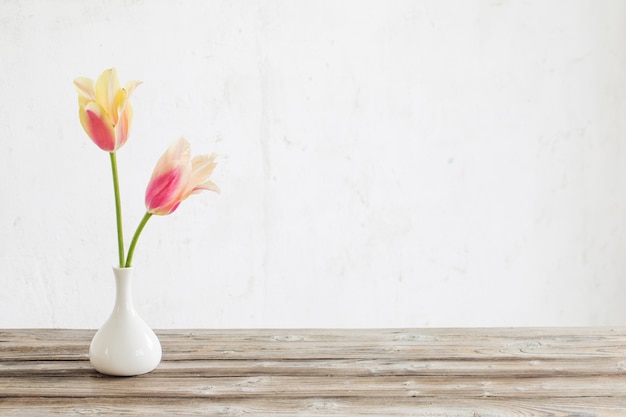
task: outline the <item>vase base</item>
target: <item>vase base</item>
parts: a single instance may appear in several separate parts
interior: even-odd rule
[[[109,335],[104,326],[93,338],[89,352],[90,361],[96,371],[102,374],[114,376],[134,376],[148,373],[156,369],[161,360],[162,352],[160,342],[150,328],[139,333],[134,333],[139,337],[124,337],[124,335]]]

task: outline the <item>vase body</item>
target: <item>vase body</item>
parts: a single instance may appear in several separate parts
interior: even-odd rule
[[[134,306],[132,298],[132,288],[133,268],[113,268],[116,285],[116,294],[114,307],[110,316],[103,326],[98,330],[91,342],[89,352],[90,361],[96,370],[103,374],[119,376],[132,376],[147,373],[155,369],[161,361],[162,352],[160,342],[153,331],[136,312]]]

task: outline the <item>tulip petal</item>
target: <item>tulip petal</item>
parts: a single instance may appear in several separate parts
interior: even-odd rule
[[[209,156],[205,155],[201,155],[197,156],[192,159],[192,172],[190,180],[190,188],[194,188],[198,185],[203,183],[212,173],[217,164],[218,163],[214,162],[217,155],[214,153]]]
[[[180,190],[180,185],[184,183],[184,174],[178,167],[151,180],[147,189],[145,197],[145,204],[148,212],[159,215],[164,215],[169,214],[174,211],[180,202],[178,197]]]
[[[95,91],[96,100],[105,110],[111,118],[111,121],[115,124],[117,121],[117,110],[114,105],[114,101],[117,93],[120,88],[119,78],[115,69],[113,68],[104,71],[100,76],[96,82]]]
[[[181,137],[170,146],[158,161],[153,172],[153,178],[163,174],[176,166],[185,166],[188,171],[189,169],[189,161],[191,156],[191,152],[189,142],[185,139]]]
[[[130,96],[137,86],[141,85],[142,83],[141,81],[133,80],[134,81],[129,81],[124,88],[127,92],[127,96],[130,97]]]
[[[190,155],[191,153],[189,144],[187,140],[181,137],[170,146],[158,161],[155,167],[146,191],[145,205],[147,209],[150,213],[162,215],[169,214],[175,210],[180,202],[184,199],[182,196],[186,189],[191,172]]]
[[[117,115],[118,114],[122,111],[124,107],[127,102],[128,96],[127,91],[123,89],[120,89],[115,92],[113,99],[112,107],[116,110],[113,112]]]
[[[115,127],[115,131],[117,139],[117,146],[118,148],[124,145],[128,138],[133,112],[132,107],[127,103],[124,113],[123,111]]]
[[[133,117],[133,109],[130,103],[130,96],[136,87],[142,83],[138,81],[132,81],[127,84],[126,88],[118,90],[115,97],[114,106],[116,110],[115,113],[117,118],[115,122],[116,133],[118,145],[118,148],[124,145],[128,138],[131,121]]]
[[[74,79],[74,84],[79,95],[83,96],[91,101],[95,100],[95,94],[94,83],[91,79],[84,77],[78,77]]]
[[[103,150],[111,152],[116,150],[115,130],[109,120],[107,115],[98,104],[94,102],[90,102],[83,108],[79,110],[80,121],[85,131],[95,144]]]
[[[202,191],[212,191],[217,193],[220,194],[220,190],[218,186],[213,182],[209,180],[204,183],[197,186],[192,190],[192,194],[196,194]]]
[[[115,102],[113,106],[115,109],[114,113],[115,115],[115,130],[118,143],[118,147],[121,147],[127,140],[130,127],[130,123],[132,119],[132,108],[128,99],[129,98],[125,90],[121,89],[116,95]]]

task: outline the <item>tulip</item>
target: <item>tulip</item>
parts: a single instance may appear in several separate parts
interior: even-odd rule
[[[142,82],[132,81],[126,84],[125,88],[120,88],[120,83],[116,70],[112,68],[104,71],[95,83],[90,78],[80,77],[73,80],[78,93],[79,111],[79,116],[82,127],[94,143],[103,150],[109,152],[114,152],[125,144],[128,138],[133,112],[129,99],[133,91]]]
[[[217,185],[208,179],[217,165],[215,161],[216,154],[195,156],[192,160],[189,143],[184,138],[180,138],[170,146],[157,163],[146,190],[145,203],[147,211],[152,214],[165,215],[174,212],[180,203],[191,195],[204,190],[219,192]]]
[[[216,154],[196,156],[192,158],[189,142],[181,137],[170,146],[157,162],[146,190],[145,197],[146,212],[139,225],[132,240],[126,260],[126,267],[131,267],[132,258],[137,241],[145,225],[152,215],[168,215],[175,211],[181,202],[191,195],[207,190],[219,193],[219,187],[209,179],[217,163],[215,162]]]
[[[120,196],[116,157],[116,151],[124,145],[127,141],[133,113],[129,100],[133,91],[140,84],[139,80],[128,82],[125,88],[120,88],[120,83],[116,70],[112,68],[102,73],[96,82],[86,77],[79,77],[74,79],[74,84],[78,93],[79,111],[79,117],[82,127],[94,143],[103,150],[109,152],[113,177],[118,241],[118,250],[120,267],[124,266],[124,243],[122,225]]]

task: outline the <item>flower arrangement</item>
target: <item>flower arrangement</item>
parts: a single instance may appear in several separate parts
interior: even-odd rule
[[[149,219],[154,215],[167,215],[175,211],[181,202],[191,195],[207,190],[219,193],[219,187],[209,179],[216,165],[216,154],[192,156],[189,142],[181,137],[170,146],[157,162],[147,186],[145,194],[146,211],[133,236],[127,255],[125,251],[122,223],[122,215],[116,152],[127,142],[134,112],[130,103],[130,96],[141,82],[131,81],[121,88],[116,69],[112,68],[104,71],[96,81],[83,77],[74,78],[74,84],[78,93],[79,115],[81,125],[93,142],[101,149],[109,153],[112,173],[115,202],[119,263],[120,268],[131,268],[134,251],[140,235]]]

